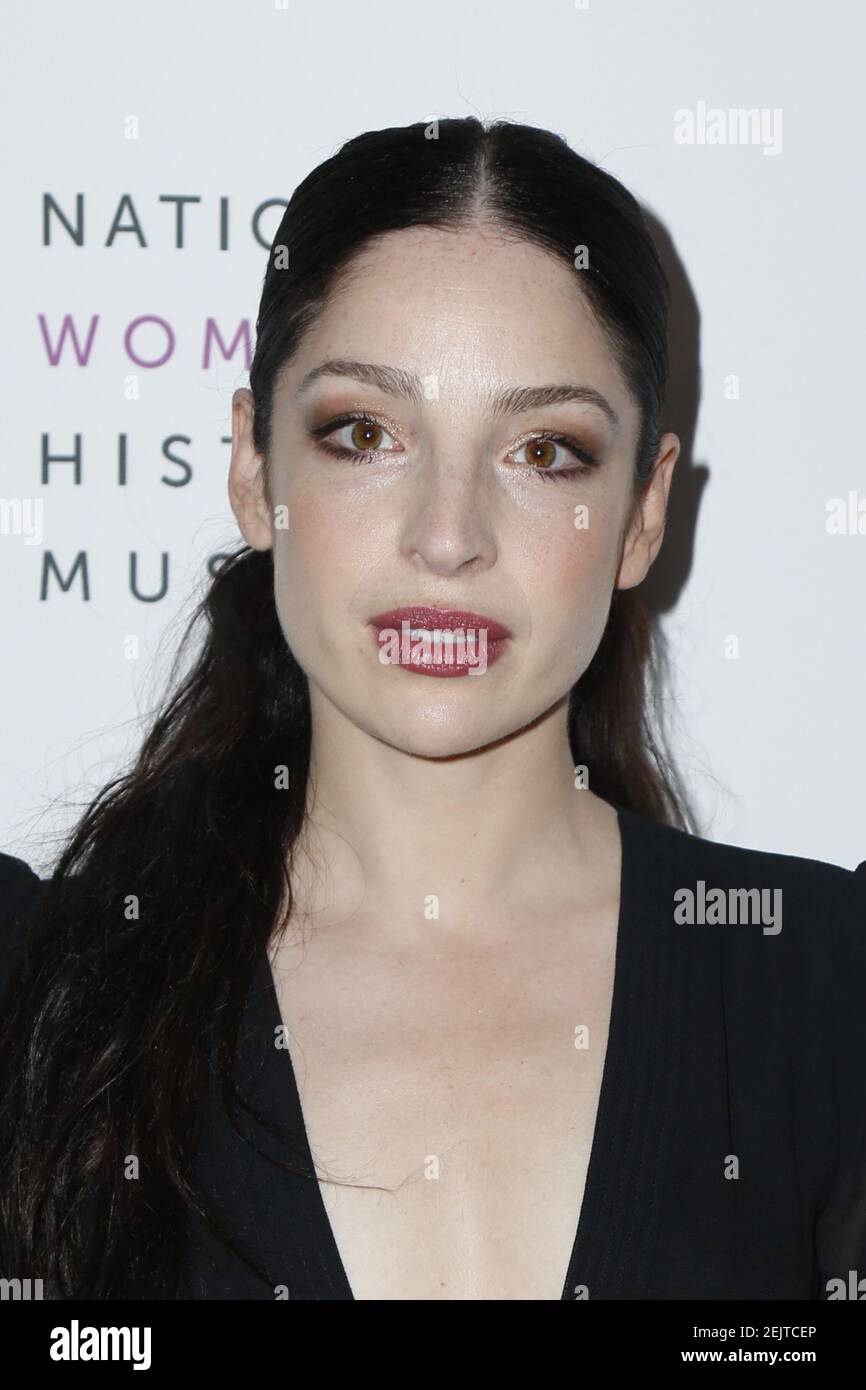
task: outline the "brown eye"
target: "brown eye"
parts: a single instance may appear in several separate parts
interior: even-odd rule
[[[548,469],[555,461],[557,447],[552,440],[536,440],[531,442],[526,446],[527,452],[527,461],[535,466]]]
[[[364,414],[350,415],[329,421],[310,430],[310,436],[324,452],[334,457],[357,463],[369,462],[378,456],[404,453],[395,439],[374,417]]]
[[[378,424],[368,421],[360,420],[355,422],[350,431],[350,440],[352,445],[360,450],[379,449],[384,430]]]
[[[565,479],[586,471],[597,464],[596,457],[570,437],[562,435],[539,435],[525,442],[513,457],[513,461],[527,465],[537,478]],[[563,456],[558,463],[558,456],[561,449]]]

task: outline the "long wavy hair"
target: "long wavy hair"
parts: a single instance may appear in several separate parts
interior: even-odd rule
[[[284,639],[275,608],[272,552],[244,547],[212,564],[209,587],[194,611],[136,760],[97,794],[69,834],[29,926],[27,953],[10,982],[0,1033],[0,1275],[42,1279],[46,1297],[182,1298],[185,1241],[191,1212],[218,1231],[220,1222],[194,1173],[213,1044],[222,1095],[232,1116],[245,1104],[233,1077],[239,1022],[255,968],[291,905],[290,866],[305,813],[311,730],[307,679]],[[636,501],[657,457],[668,368],[666,278],[639,204],[622,185],[545,129],[465,118],[372,131],[350,140],[306,177],[292,195],[268,256],[249,381],[255,404],[255,442],[267,472],[274,383],[353,255],[380,233],[418,226],[456,229],[482,217],[574,266],[576,246],[588,246],[590,264],[579,279],[640,410],[641,430],[633,466]],[[595,657],[569,696],[569,736],[575,765],[586,763],[593,791],[645,817],[690,828],[690,816],[665,746],[659,711],[660,648],[637,589],[613,592],[607,625]],[[126,1180],[123,1160],[134,1152],[141,1161],[138,1181]],[[289,766],[288,788],[275,789],[274,769]],[[132,921],[123,908],[133,893],[140,909]],[[289,271],[275,251],[289,248]]]

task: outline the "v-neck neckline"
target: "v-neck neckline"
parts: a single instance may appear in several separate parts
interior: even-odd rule
[[[608,799],[617,814],[621,844],[620,895],[609,1022],[588,1165],[560,1302],[586,1298],[636,1296],[648,1252],[648,1244],[655,1226],[655,1182],[673,1101],[672,1070],[663,1048],[664,1020],[676,1019],[676,1001],[665,995],[662,973],[671,956],[662,946],[670,937],[656,930],[660,906],[659,861],[670,842],[661,837],[649,852],[647,832],[668,830]],[[356,1301],[317,1177],[295,1069],[289,1046],[277,1049],[273,1042],[285,1026],[267,950],[260,960],[262,989],[261,1039],[269,1055],[269,1096],[279,1121],[294,1135],[304,1170],[312,1182],[311,1235],[326,1270],[331,1299]],[[288,1253],[292,1233],[276,1230],[278,1240]],[[279,1211],[271,1213],[279,1228]]]

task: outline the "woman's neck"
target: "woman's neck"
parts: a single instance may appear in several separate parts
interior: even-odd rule
[[[619,840],[615,810],[588,789],[577,789],[567,733],[567,710],[563,704],[515,735],[470,754],[436,759],[414,756],[368,735],[323,698],[314,702],[307,820],[295,846],[292,864],[293,915],[317,926],[340,925],[358,914],[381,923],[382,934],[411,941],[434,921],[463,932],[488,933],[517,907],[556,910],[577,884],[588,900],[607,892]]]

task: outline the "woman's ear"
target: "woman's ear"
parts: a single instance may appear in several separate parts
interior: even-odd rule
[[[273,522],[267,491],[263,458],[256,452],[253,441],[254,397],[246,387],[234,391],[232,398],[232,447],[228,483],[228,490],[231,506],[244,540],[252,549],[265,550],[273,547]]]
[[[652,474],[641,492],[626,536],[615,586],[624,589],[634,587],[644,579],[660,548],[664,533],[668,498],[673,471],[681,446],[678,435],[667,433],[662,436]]]

